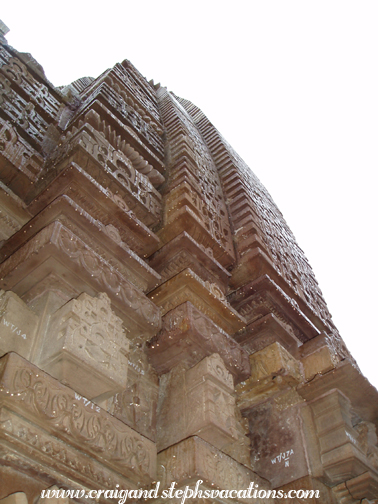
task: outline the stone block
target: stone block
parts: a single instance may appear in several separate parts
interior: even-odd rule
[[[277,488],[310,474],[307,458],[306,448],[303,442],[303,434],[301,412],[302,403],[283,406],[278,400],[269,400],[257,405],[246,414],[249,421],[249,425],[251,445],[251,468],[265,478],[269,480],[273,488]]]
[[[149,293],[148,296],[154,303],[162,309],[162,316],[184,302],[189,301],[199,310],[207,316],[217,325],[227,333],[231,334],[245,327],[245,320],[237,311],[232,308],[223,295],[219,288],[204,282],[194,273],[189,269],[185,269],[166,282]]]
[[[245,446],[248,451],[248,440],[238,417],[233,392],[233,383],[232,376],[225,367],[219,355],[215,354],[204,359],[193,368],[186,370],[180,365],[160,379],[160,392],[158,413],[157,446],[160,451],[192,435],[197,435],[220,449],[230,450],[232,443],[238,443],[241,447],[235,458],[241,458],[245,461]]]
[[[37,333],[39,318],[14,292],[0,290],[0,355],[10,352],[15,352],[26,358],[30,358]]]
[[[334,389],[309,403],[313,418],[313,423],[318,443],[310,442],[310,459],[313,465],[313,473],[330,486],[334,486],[358,476],[368,471],[378,476],[378,454],[377,439],[374,425],[368,422],[361,421],[352,409],[350,400],[338,390]],[[311,420],[305,417],[306,423],[310,424]],[[307,436],[308,440],[312,436]]]
[[[197,480],[202,480],[201,489],[237,490],[248,489],[253,481],[255,489],[264,489],[268,490],[270,486],[268,482],[244,466],[201,439],[196,437],[190,437],[171,447],[159,453],[158,458],[158,478],[161,482],[162,488],[169,488],[173,481],[177,483],[176,488],[182,488],[187,484],[193,489]],[[253,497],[236,500],[219,500],[219,502],[242,502],[253,503],[257,500]],[[266,504],[271,503],[270,499],[260,498],[259,503]]]
[[[26,226],[8,240],[0,250],[0,262],[8,257],[24,243],[32,238],[46,226],[56,221],[62,224],[84,242],[93,250],[139,289],[143,291],[151,290],[158,284],[160,277],[151,267],[134,252],[130,248],[121,238],[119,231],[112,224],[105,225],[91,216],[79,205],[69,197],[65,195],[58,197],[48,206],[31,219]]]
[[[25,207],[26,205],[9,189],[0,182],[0,243],[4,240],[6,240],[21,228],[30,218],[30,216]]]
[[[271,313],[273,313],[284,325],[289,332],[299,341],[304,342],[320,334],[320,332],[300,308],[295,299],[290,297],[269,275],[265,274],[234,291],[228,297],[231,304],[242,316],[246,318],[247,322],[251,323]]]
[[[63,195],[68,197],[94,219],[102,223],[111,235],[114,228],[118,231],[121,240],[140,256],[146,257],[156,250],[159,244],[159,238],[144,224],[137,217],[120,195],[108,188],[106,189],[77,164],[73,162],[67,165],[52,182],[35,197],[28,206],[28,210],[35,216],[53,203],[56,198]]]
[[[250,355],[266,347],[275,342],[278,342],[296,358],[299,358],[299,349],[302,344],[296,337],[290,327],[283,322],[272,313],[270,313],[246,325],[245,329],[235,334],[235,338]]]
[[[70,301],[52,315],[43,341],[39,366],[63,383],[69,386],[79,393],[92,400],[99,400],[112,395],[126,388],[127,378],[129,343],[122,325],[122,320],[113,313],[109,297],[102,292],[94,298],[83,292],[78,298]]]
[[[41,481],[57,480],[70,488],[73,483],[90,488],[116,488],[116,483],[122,488],[139,488],[152,482],[156,475],[156,448],[154,443],[142,436],[86,398],[61,383],[14,353],[9,353],[0,360],[0,398],[1,402],[0,443],[0,457],[3,464],[22,468],[30,474],[38,474]]]
[[[14,493],[1,499],[0,500],[0,504],[28,504],[28,500],[26,494],[23,492],[16,492]]]
[[[77,295],[84,292],[92,296],[100,292],[105,292],[111,300],[113,309],[117,315],[121,317],[125,325],[128,339],[139,337],[146,340],[151,338],[160,329],[161,317],[159,308],[153,303],[127,279],[64,225],[56,221],[45,227],[19,248],[6,260],[0,265],[1,286],[13,290],[29,303],[44,291],[52,288],[64,291],[67,285],[67,294],[72,298],[72,292],[76,290]],[[50,286],[44,281],[52,276],[60,282]]]
[[[116,394],[109,402],[108,411],[141,434],[155,442],[156,442],[156,414],[159,391],[159,384],[158,377],[152,367],[148,362],[145,352],[137,345],[131,345],[128,360],[127,386],[126,389]]]
[[[184,231],[175,238],[167,243],[149,258],[149,263],[161,276],[161,283],[171,278],[184,269],[189,268],[203,280],[203,281],[216,284],[224,293],[226,289],[230,274],[213,256],[213,252],[211,248],[206,249],[203,245],[199,245],[188,233]]]
[[[289,352],[278,343],[274,343],[250,356],[251,377],[246,380],[237,386],[238,404],[242,411],[247,411],[255,405],[269,397],[299,384],[303,380],[299,363]]]
[[[163,329],[147,345],[147,350],[150,361],[159,374],[167,373],[177,365],[181,364],[189,368],[195,366],[200,360],[214,353],[219,353],[227,369],[234,376],[234,383],[238,383],[250,376],[250,367],[248,355],[234,339],[230,337],[208,317],[202,313],[189,302],[185,302],[167,313],[163,318]]]
[[[335,351],[332,347],[326,335],[322,334],[311,340],[301,347],[300,352],[302,356],[301,360],[303,367],[306,380],[311,380],[318,374],[324,374],[334,369],[339,361],[340,360]]]

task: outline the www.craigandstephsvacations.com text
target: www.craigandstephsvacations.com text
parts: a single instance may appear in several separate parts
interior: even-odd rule
[[[129,499],[154,499],[158,498],[165,499],[181,499],[179,504],[183,504],[189,499],[195,498],[226,499],[245,499],[278,498],[282,499],[291,498],[320,498],[319,490],[307,490],[303,489],[283,491],[284,490],[268,490],[259,488],[259,485],[251,482],[247,489],[229,489],[225,490],[213,489],[203,489],[199,486],[204,482],[198,479],[194,487],[186,486],[183,488],[176,488],[178,483],[172,482],[169,488],[160,490],[160,482],[156,483],[155,487],[149,490],[139,489],[125,490],[116,485],[116,489],[109,490],[79,490],[49,489],[41,491],[41,497],[46,498],[71,498],[80,499],[84,498],[96,500],[103,499],[116,499],[118,504],[123,504]]]

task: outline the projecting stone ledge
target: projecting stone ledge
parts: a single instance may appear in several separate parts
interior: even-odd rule
[[[245,327],[246,323],[245,319],[236,311],[232,308],[225,298],[221,290],[214,284],[210,284],[201,280],[193,271],[187,268],[148,294],[148,296],[154,303],[162,308],[162,314],[164,315],[168,312],[184,302],[189,301],[199,310],[207,316],[217,325],[227,333],[232,334]]]
[[[76,290],[76,295],[85,292],[92,296],[99,292],[105,292],[111,300],[113,309],[124,322],[128,338],[139,337],[149,339],[159,330],[161,322],[160,311],[143,293],[136,288],[114,268],[67,228],[59,222],[53,222],[41,230],[5,261],[0,266],[1,287],[12,290],[24,299],[41,293],[37,289],[49,290],[49,279],[51,275],[59,278],[59,288],[64,289],[68,282],[70,290],[68,298],[73,297],[71,292]]]
[[[16,354],[10,353],[0,359],[0,417],[0,456],[4,465],[17,468],[21,465],[24,471],[30,475],[38,474],[41,482],[49,483],[58,476],[59,482],[72,487],[72,482],[91,488],[115,489],[117,483],[122,488],[139,488],[150,483],[155,478],[156,466],[156,449],[155,444],[133,430],[84,397],[76,393]]]
[[[165,374],[176,366],[181,364],[188,368],[193,367],[204,358],[214,353],[218,353],[222,359],[228,371],[233,375],[235,384],[248,378],[250,374],[250,366],[247,352],[210,319],[202,313],[188,301],[168,312],[163,318],[163,329],[147,345],[147,350],[150,361],[159,374]]]
[[[160,279],[159,275],[142,259],[122,240],[118,229],[111,224],[105,225],[100,221],[95,219],[78,204],[67,195],[59,196],[33,218],[28,221],[26,225],[11,237],[0,250],[0,261],[2,261],[49,224],[57,220],[83,241],[89,247],[93,250],[139,289],[146,292],[157,286]]]

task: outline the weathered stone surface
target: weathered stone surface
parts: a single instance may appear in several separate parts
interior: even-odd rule
[[[80,239],[97,254],[136,286],[139,290],[148,291],[155,287],[160,279],[160,276],[123,242],[117,228],[110,224],[106,226],[99,221],[92,218],[81,206],[77,204],[69,197],[65,195],[58,197],[47,207],[40,212],[33,218],[18,232],[12,236],[0,250],[0,262],[6,258],[45,227],[55,221],[60,222]]]
[[[361,373],[348,361],[344,361],[339,363],[333,371],[327,373],[322,376],[316,376],[313,380],[298,387],[298,393],[309,402],[317,398],[333,389],[337,389],[347,397],[353,403],[353,408],[360,418],[378,425],[378,412],[377,391]]]
[[[299,308],[298,304],[291,299],[285,293],[268,275],[264,275],[242,287],[229,295],[229,300],[232,306],[250,323],[272,313],[281,321],[293,337],[303,342],[314,337],[319,334],[319,331]]]
[[[162,314],[164,315],[169,311],[181,304],[187,301],[191,302],[195,307],[207,316],[217,325],[227,333],[231,334],[245,327],[245,319],[236,312],[227,301],[222,292],[215,284],[209,284],[204,282],[194,273],[189,269],[185,269],[149,293],[148,296],[158,306],[162,308]]]
[[[378,477],[378,451],[375,427],[372,423],[361,420],[352,409],[350,400],[337,390],[333,390],[308,404],[312,412],[312,419],[319,444],[310,446],[311,450],[318,450],[318,454],[314,454],[310,459],[313,465],[312,472],[330,486],[334,486],[343,482],[353,479],[366,472],[371,472],[373,479]]]
[[[109,297],[103,293],[94,298],[84,293],[75,300],[70,301],[52,315],[41,348],[41,354],[38,364],[43,369],[63,383],[69,386],[79,393],[92,400],[112,395],[126,388],[127,378],[129,344],[122,326],[122,320],[113,313]]]
[[[38,316],[15,294],[11,291],[7,292],[0,290],[0,356],[8,352],[16,352],[26,358],[30,358],[35,340],[38,324]]]
[[[251,374],[252,376],[237,386],[238,404],[242,411],[247,411],[255,405],[280,392],[294,386],[298,385],[303,380],[299,365],[295,358],[290,354],[278,343],[274,343],[250,356]]]
[[[251,444],[251,466],[254,471],[271,482],[273,488],[277,488],[310,474],[302,429],[301,404],[297,399],[290,397],[284,397],[274,400],[266,401],[254,407],[248,414]]]
[[[232,376],[226,369],[219,355],[215,354],[204,359],[188,371],[179,365],[160,379],[160,392],[158,414],[157,442],[158,452],[192,435],[197,435],[222,450],[227,449],[233,443],[238,443],[240,449],[236,456],[248,465],[248,442],[237,414],[235,400],[233,393],[233,381]]]
[[[296,337],[290,327],[289,327],[272,313],[270,313],[249,324],[248,323],[245,329],[235,334],[235,338],[249,354],[255,353],[256,352],[275,342],[279,343],[290,352],[296,358],[300,357],[298,349],[302,344]]]
[[[162,277],[161,282],[168,280],[184,269],[189,268],[200,277],[203,281],[217,284],[220,289],[224,292],[230,276],[230,273],[213,257],[213,253],[211,248],[206,249],[203,245],[201,246],[186,232],[184,231],[161,248],[149,258],[149,263]]]
[[[155,334],[160,328],[160,311],[144,294],[137,289],[124,277],[91,249],[79,238],[59,222],[53,222],[39,232],[19,249],[0,266],[1,286],[8,289],[12,289],[23,298],[29,290],[44,279],[52,272],[63,279],[62,289],[66,280],[79,293],[84,291],[93,296],[97,292],[106,292],[110,298],[114,309],[125,323],[128,338],[142,337],[147,339]]]
[[[180,363],[188,368],[192,367],[205,357],[217,352],[222,359],[228,371],[233,375],[235,385],[250,376],[250,367],[248,355],[240,346],[219,327],[189,302],[185,302],[167,313],[163,318],[163,328],[147,345],[149,359],[159,374],[163,374],[168,372]]]
[[[120,195],[110,189],[106,189],[83,169],[74,163],[69,163],[59,174],[28,206],[28,210],[34,215],[49,207],[52,202],[61,195],[67,196],[94,219],[103,224],[111,235],[119,235],[121,240],[139,255],[145,257],[158,249],[159,239],[149,228],[138,219]]]
[[[203,489],[247,489],[252,481],[262,489],[266,489],[270,488],[269,483],[246,467],[240,464],[201,439],[195,436],[184,440],[177,444],[159,453],[158,458],[158,477],[162,484],[162,488],[169,488],[172,482],[176,482],[178,488],[188,484],[193,488],[196,480],[200,479],[203,480]],[[241,502],[247,502],[252,503],[256,499],[241,499]],[[270,500],[261,498],[260,503],[268,504]],[[233,499],[231,502],[238,502]]]
[[[156,435],[157,407],[159,391],[159,382],[157,374],[148,362],[147,357],[142,346],[131,344],[128,359],[127,385],[126,389],[118,393],[103,406],[113,415],[149,439],[156,442]]]
[[[30,219],[30,215],[26,210],[26,205],[9,189],[0,182],[0,243],[4,240],[6,240],[16,232]]]
[[[11,454],[21,449],[20,458],[29,457],[21,453],[29,453],[38,464],[48,464],[55,468],[59,460],[60,471],[76,480],[100,484],[102,475],[102,483],[108,486],[106,473],[115,471],[123,476],[130,486],[150,482],[154,477],[156,469],[156,449],[153,443],[107,413],[98,406],[73,391],[14,353],[9,353],[0,360],[0,388],[2,425],[1,430],[2,457],[4,462],[13,458]],[[46,467],[48,474],[52,470]]]
[[[302,356],[301,361],[303,365],[306,380],[311,380],[318,374],[324,374],[335,368],[339,361],[339,359],[334,349],[333,349],[327,336],[323,334],[311,340],[300,348],[300,353]]]

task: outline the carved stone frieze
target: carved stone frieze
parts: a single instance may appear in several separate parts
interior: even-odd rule
[[[159,239],[148,227],[139,220],[121,197],[110,190],[105,188],[75,163],[71,163],[55,178],[53,182],[30,203],[28,210],[34,215],[44,210],[59,196],[64,195],[72,200],[93,218],[104,225],[109,234],[115,235],[119,233],[121,240],[140,256],[148,256],[158,248]]]
[[[62,223],[65,227],[71,231],[113,268],[134,284],[139,290],[148,291],[155,287],[158,283],[160,276],[123,242],[119,230],[111,224],[105,225],[94,219],[68,196],[59,196],[46,208],[37,214],[34,218],[29,220],[28,224],[17,233],[12,236],[0,250],[0,262],[7,257],[23,243],[31,238],[45,226],[55,221]]]
[[[0,360],[0,394],[3,414],[2,423],[2,438],[12,436],[20,439],[20,443],[27,442],[27,431],[23,436],[21,428],[17,426],[17,422],[21,423],[30,422],[30,430],[43,428],[45,432],[59,438],[58,444],[64,442],[72,454],[72,448],[81,452],[109,468],[114,469],[133,481],[148,483],[154,477],[156,468],[156,449],[153,443],[107,413],[94,403],[65,386],[16,354],[10,352]],[[41,443],[37,431],[34,437],[36,443]],[[63,463],[66,457],[62,451],[61,455]],[[49,454],[41,446],[39,451]],[[14,412],[19,415],[16,422]]]
[[[161,195],[153,186],[147,177],[134,168],[133,163],[120,150],[116,150],[103,136],[88,123],[84,123],[79,129],[74,128],[66,135],[65,140],[55,153],[55,158],[51,162],[62,167],[71,162],[76,162],[92,177],[101,183],[104,188],[118,194],[141,221],[148,226],[157,224],[161,216]]]
[[[275,315],[277,319],[281,321],[293,337],[303,342],[321,333],[312,323],[300,309],[295,300],[290,298],[269,276],[264,275],[242,287],[229,295],[229,301],[234,308],[251,323],[271,313]]]
[[[71,284],[79,292],[86,292],[92,296],[97,292],[106,292],[110,298],[115,311],[125,323],[128,338],[140,337],[148,339],[159,330],[161,322],[160,310],[142,292],[137,289],[124,277],[91,249],[80,239],[59,222],[53,222],[39,232],[15,252],[5,261],[0,266],[1,280],[1,286],[7,289],[12,289],[21,297],[27,294],[30,289],[34,287],[53,271],[55,275],[62,276],[64,285],[64,279],[68,277]],[[28,273],[32,265],[33,276],[29,277]]]
[[[147,349],[150,361],[159,374],[167,373],[180,363],[189,368],[194,366],[205,357],[217,352],[222,359],[228,371],[233,375],[235,384],[249,377],[250,371],[250,366],[247,353],[230,337],[208,317],[202,313],[189,302],[185,302],[167,313],[163,318],[163,328],[148,344]]]

